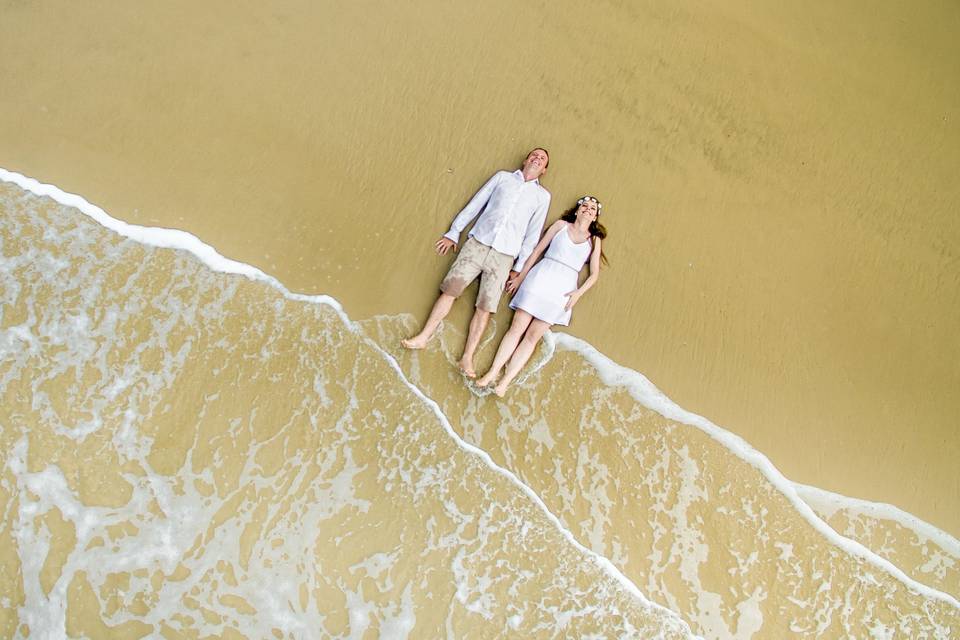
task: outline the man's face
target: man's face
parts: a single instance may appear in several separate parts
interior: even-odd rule
[[[535,149],[528,154],[523,164],[523,168],[526,173],[531,174],[537,179],[546,172],[548,157],[547,153],[541,149]]]

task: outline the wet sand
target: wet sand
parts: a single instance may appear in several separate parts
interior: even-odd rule
[[[53,189],[40,198],[0,183],[4,368],[0,377],[0,513],[0,547],[7,580],[0,580],[0,636],[300,637],[309,636],[485,637],[513,633],[519,637],[691,637],[686,628],[709,638],[800,637],[946,637],[958,626],[957,542],[938,532],[896,529],[897,513],[815,490],[812,501],[836,531],[806,509],[794,486],[740,439],[669,403],[641,375],[615,365],[575,336],[552,334],[545,354],[502,401],[470,389],[453,365],[463,334],[448,325],[426,351],[406,351],[398,345],[416,321],[409,313],[346,324],[329,298],[284,295],[272,280],[231,274],[240,264],[218,259],[197,260],[195,239],[180,231],[142,229],[139,242],[123,238],[130,228]],[[881,557],[838,535],[839,530],[871,544]]]
[[[0,165],[83,195],[120,219],[191,231],[229,257],[257,265],[296,291],[332,294],[353,318],[406,311],[425,316],[447,262],[432,255],[430,245],[491,171],[516,165],[530,146],[544,145],[553,153],[545,184],[555,195],[551,218],[585,190],[604,199],[611,266],[582,302],[570,330],[619,362],[644,373],[679,404],[743,436],[793,480],[867,499],[890,502],[957,535],[960,530],[960,438],[957,433],[960,379],[960,226],[955,172],[960,163],[960,43],[960,9],[954,4],[772,7],[693,2],[680,5],[485,5],[482,9],[433,3],[320,7],[305,3],[143,7],[107,4],[7,5],[0,26]],[[465,323],[466,303],[451,320]]]

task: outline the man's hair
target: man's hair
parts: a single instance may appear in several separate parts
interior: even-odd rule
[[[528,152],[527,157],[536,150],[540,150],[544,152],[547,156],[547,161],[544,166],[545,170],[549,165],[550,159],[550,154],[548,150],[543,147],[535,147]]]

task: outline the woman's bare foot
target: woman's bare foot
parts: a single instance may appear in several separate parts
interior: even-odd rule
[[[505,394],[507,389],[507,385],[502,382],[493,388],[493,391],[498,397],[503,398]]]
[[[428,340],[419,336],[400,340],[403,347],[412,350],[419,350],[425,348]]]
[[[476,373],[473,366],[473,364],[470,360],[461,359],[459,362],[459,367],[460,369],[466,377],[472,379],[476,377]]]
[[[485,388],[491,384],[495,376],[494,372],[492,370],[487,372],[484,376],[476,380],[476,386],[480,388]]]

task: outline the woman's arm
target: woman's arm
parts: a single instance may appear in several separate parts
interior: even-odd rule
[[[601,239],[595,236],[594,245],[590,259],[589,276],[579,288],[567,294],[569,299],[565,307],[567,310],[572,309],[582,295],[596,283],[599,278],[601,258]]]
[[[543,235],[531,254],[525,261],[523,269],[515,276],[509,279],[507,283],[506,290],[511,293],[515,292],[523,280],[545,251],[556,234],[568,224],[561,219],[552,224]]]

